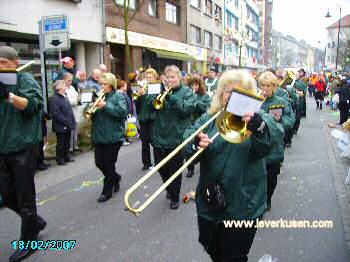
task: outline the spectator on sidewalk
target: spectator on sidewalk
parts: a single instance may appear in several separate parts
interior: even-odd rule
[[[30,248],[18,249],[9,257],[9,261],[20,261],[28,257],[38,249],[32,247],[31,243],[37,241],[39,232],[43,230],[47,225],[46,221],[37,214],[36,196],[34,176],[36,163],[37,147],[42,138],[41,129],[41,121],[43,106],[42,90],[31,73],[27,73],[17,72],[17,83],[12,85],[0,83],[0,104],[1,112],[0,135],[0,192],[4,206],[14,211],[21,219],[21,224],[20,237],[16,237],[12,236],[11,239],[18,239],[24,243],[24,245]],[[17,69],[20,64],[18,53],[12,47],[6,46],[0,46],[0,69]],[[3,244],[1,248],[1,253],[3,253]]]
[[[325,94],[326,88],[326,83],[325,79],[322,74],[319,74],[318,78],[316,82],[316,88],[315,99],[317,107],[317,109],[323,110],[322,109],[322,107]]]
[[[69,150],[71,134],[71,130],[75,129],[76,125],[76,121],[70,104],[68,99],[66,95],[67,86],[63,80],[57,80],[54,85],[55,89],[55,95],[52,97],[51,102],[52,125],[52,129],[56,134],[57,139],[56,154],[56,160],[59,165],[64,165],[68,162],[75,162],[71,158],[69,154]]]
[[[76,77],[76,71],[74,67],[75,65],[75,61],[70,57],[65,57],[59,61],[62,63],[62,67],[59,72],[58,75],[57,80],[63,80],[64,74],[66,73],[70,73],[73,75],[73,79],[72,84],[75,89],[78,90],[78,85],[80,81],[78,77]]]
[[[78,85],[78,90],[79,94],[84,90],[86,90],[87,80],[86,72],[84,71],[78,71],[76,75],[77,75],[78,78],[79,76],[80,81]]]
[[[101,75],[101,71],[98,69],[94,69],[91,76],[89,77],[86,85],[86,89],[91,90],[93,90],[97,95],[100,92],[101,88],[101,84],[99,83]]]
[[[100,64],[99,67],[99,69],[101,73],[101,75],[105,73],[107,73],[107,66],[104,64]]]
[[[349,112],[350,98],[350,94],[349,87],[347,83],[346,79],[342,79],[340,83],[338,88],[336,89],[335,93],[339,95],[339,102],[338,106],[340,113],[340,117],[339,124],[341,125],[345,122],[346,122],[349,117]]]

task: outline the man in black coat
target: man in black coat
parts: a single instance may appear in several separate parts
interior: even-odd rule
[[[65,165],[66,162],[74,162],[74,160],[69,157],[69,150],[71,131],[76,127],[76,121],[70,104],[66,96],[65,92],[67,88],[63,80],[57,80],[55,83],[55,89],[56,93],[51,100],[52,122],[52,129],[56,134],[57,139],[56,154],[56,160],[59,165]]]

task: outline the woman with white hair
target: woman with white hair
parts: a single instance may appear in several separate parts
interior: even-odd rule
[[[209,138],[219,131],[214,120],[205,131],[200,133],[194,143],[186,148],[185,153],[187,157],[195,153],[198,147],[205,149],[200,156],[200,175],[196,193],[196,205],[198,218],[199,240],[213,261],[248,261],[247,257],[256,232],[255,223],[256,219],[262,217],[266,208],[266,174],[264,157],[268,155],[276,144],[277,140],[281,133],[272,117],[263,111],[258,113],[247,112],[241,117],[247,123],[247,127],[252,133],[248,139],[241,143],[231,143],[219,136],[214,141]],[[214,96],[209,112],[202,115],[184,134],[184,138],[188,137],[211,118],[215,114],[226,107],[234,88],[256,91],[256,82],[252,76],[241,70],[231,70],[223,73],[218,83],[218,87]],[[252,226],[226,228],[223,222],[226,220],[247,221],[252,223]]]
[[[112,197],[112,192],[119,192],[121,176],[116,172],[115,167],[117,160],[119,151],[122,145],[124,138],[125,128],[124,124],[128,111],[126,101],[122,94],[116,91],[117,83],[116,77],[111,73],[106,73],[102,75],[101,80],[102,89],[105,95],[105,99],[99,102],[97,111],[94,114],[92,118],[92,128],[91,137],[95,150],[95,164],[100,169],[104,176],[103,190],[97,201],[100,202],[104,202]]]

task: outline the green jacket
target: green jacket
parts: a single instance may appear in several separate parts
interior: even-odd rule
[[[295,89],[299,91],[303,91],[304,95],[303,97],[299,97],[299,106],[301,110],[304,109],[306,109],[306,98],[305,98],[307,91],[307,85],[301,80],[299,79],[295,81],[294,88]]]
[[[295,90],[290,86],[287,86],[286,89],[288,93],[291,100],[290,99],[291,103],[291,106],[293,110],[294,111],[300,107],[299,99],[297,94]]]
[[[186,128],[191,125],[191,116],[194,112],[196,108],[196,98],[191,89],[185,85],[181,84],[181,86],[172,92],[167,101],[165,101],[165,105],[163,109],[158,111],[155,119],[152,131],[152,146],[160,148],[169,148],[167,149],[175,148],[182,142],[183,134]]]
[[[229,143],[219,135],[200,156],[200,175],[198,185],[196,191],[196,197],[195,201],[198,215],[212,221],[221,222],[225,219],[254,219],[263,215],[266,207],[266,164],[264,159],[271,151],[278,141],[281,134],[280,130],[276,125],[274,120],[267,113],[261,113],[262,117],[266,124],[263,134],[258,136],[252,135],[247,141],[237,144]],[[207,210],[206,204],[204,198],[204,192],[206,183],[211,180],[220,182],[223,188],[227,206],[224,211],[217,213],[212,213]],[[188,128],[183,137],[187,138],[211,117],[210,113],[206,113],[199,118],[194,125]],[[210,138],[218,131],[214,120],[208,127],[206,132]],[[184,151],[187,158],[193,154],[195,146],[189,145]]]
[[[106,106],[102,109],[98,109],[93,116],[92,121],[92,142],[95,144],[113,144],[124,139],[125,131],[125,122],[127,115],[128,111],[126,101],[123,95],[118,92],[114,91],[106,95]]]
[[[275,94],[280,97],[282,98],[288,102],[289,102],[289,97],[288,92],[284,89],[280,87],[278,87]]]
[[[209,107],[210,107],[211,99],[208,94],[201,95],[197,94],[196,95],[197,100],[196,107],[195,111],[193,115],[193,120],[195,120],[199,118],[202,114],[206,112]]]
[[[66,68],[63,65],[61,69],[60,69],[58,73],[57,80],[63,80],[63,78],[65,73],[69,73],[73,75],[73,80],[72,85],[77,91],[78,89],[78,85],[80,81],[78,77],[76,77],[74,71]]]
[[[153,121],[156,115],[157,111],[153,106],[153,104],[152,104],[155,97],[152,95],[144,95],[135,100],[135,104],[138,109],[138,119],[140,123],[144,123],[146,122]]]
[[[280,123],[273,118],[277,127],[281,130],[282,134],[278,136],[278,143],[276,146],[266,158],[266,163],[270,164],[271,163],[281,163],[284,159],[284,145],[283,134],[284,130],[290,129],[294,126],[295,119],[294,115],[288,102],[283,99],[284,98],[278,97],[276,94],[271,97],[266,99],[262,105],[261,109],[268,113],[271,107],[276,106],[283,105],[284,107],[282,111],[282,118]]]
[[[28,104],[26,108],[21,111],[12,106],[11,104],[4,100],[0,100],[0,154],[5,154],[17,152],[31,147],[38,144],[42,139],[42,127],[41,125],[43,105],[42,92],[40,87],[31,74],[27,73],[18,73],[18,85],[12,85],[8,86],[10,91],[14,94],[28,99]]]

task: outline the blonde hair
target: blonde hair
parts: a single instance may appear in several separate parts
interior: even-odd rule
[[[181,78],[181,73],[179,69],[176,65],[169,65],[171,66],[167,66],[164,71],[164,74],[167,74],[167,72],[171,72],[176,74],[177,75]]]
[[[61,86],[65,86],[66,85],[64,80],[56,80],[54,84],[54,88],[56,92],[57,91],[59,90]]]
[[[210,109],[209,108],[209,112],[212,114],[218,113],[217,112],[222,109],[223,105],[223,95],[224,89],[231,85],[231,89],[235,86],[248,90],[253,90],[257,91],[256,81],[255,80],[248,72],[241,70],[228,70],[223,73],[220,78],[218,84],[217,89],[214,96],[213,97]]]
[[[117,81],[115,75],[111,73],[104,73],[103,75],[102,73],[101,80],[103,80],[107,82],[107,84],[109,84],[114,90],[117,86]]]
[[[278,85],[278,80],[276,76],[271,72],[270,71],[266,71],[260,75],[258,80],[259,84],[259,85],[266,84],[271,84],[273,88],[272,92],[275,93],[277,89]]]
[[[158,74],[155,69],[151,68],[149,68],[144,72],[147,74],[151,74],[154,79],[157,79],[158,78]]]

